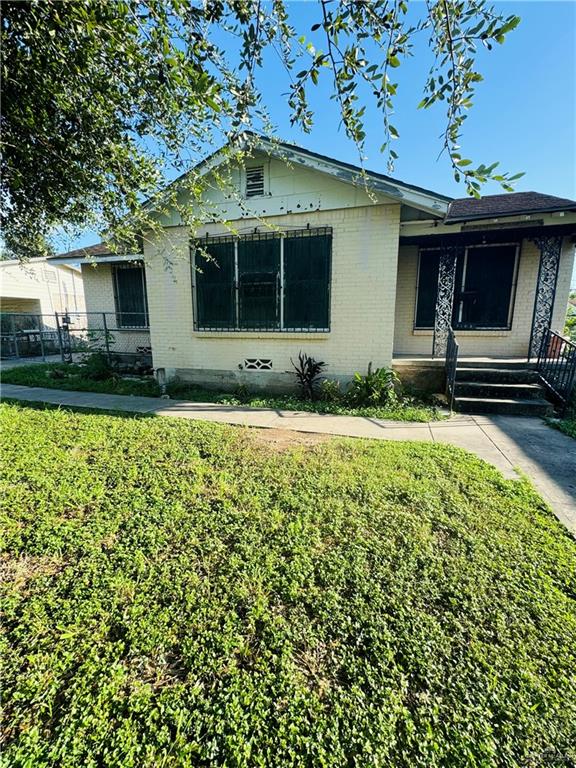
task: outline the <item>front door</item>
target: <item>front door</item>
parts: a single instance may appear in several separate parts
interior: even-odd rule
[[[517,245],[491,245],[489,246],[471,246],[466,249],[457,266],[453,321],[454,329],[504,329],[510,327],[517,266]]]

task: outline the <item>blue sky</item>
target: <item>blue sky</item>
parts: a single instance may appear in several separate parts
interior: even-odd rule
[[[522,20],[520,26],[490,52],[481,50],[478,67],[486,79],[478,85],[475,104],[466,121],[462,143],[462,154],[477,163],[500,161],[502,170],[527,174],[515,185],[518,191],[533,190],[576,199],[576,2],[525,1],[521,2],[499,2],[495,7],[504,14],[518,14]],[[454,181],[449,161],[445,156],[438,157],[444,121],[441,105],[427,110],[417,110],[430,61],[426,37],[422,36],[412,56],[393,72],[399,85],[393,121],[401,137],[394,144],[399,155],[393,176],[453,196],[465,196],[465,189]],[[310,93],[312,105],[316,112],[315,124],[311,135],[290,127],[286,101],[287,79],[279,61],[271,53],[259,81],[266,105],[281,138],[325,154],[353,163],[358,163],[357,150],[340,129],[337,106],[330,98],[330,83],[327,77]],[[387,173],[386,164],[379,150],[382,143],[381,120],[374,105],[366,113],[366,168]],[[309,29],[319,19],[317,2],[289,2],[292,24],[315,40]],[[69,246],[84,245],[97,241],[97,234],[88,232]],[[424,3],[412,0],[411,14],[420,15],[424,10]],[[483,194],[497,193],[502,189],[496,184],[487,184]]]

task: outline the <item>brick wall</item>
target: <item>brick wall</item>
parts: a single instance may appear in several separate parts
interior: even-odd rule
[[[96,331],[102,331],[102,336],[96,335],[99,345],[103,347],[104,338],[102,313],[106,313],[106,320],[109,331],[110,350],[119,355],[135,355],[137,351],[150,345],[150,334],[147,329],[137,330],[126,329],[111,331],[117,327],[112,265],[105,263],[91,265],[82,265],[82,273],[85,290],[87,316],[78,318],[77,327],[84,325]]]
[[[205,371],[229,371],[238,380],[239,365],[247,358],[260,357],[273,359],[273,372],[244,372],[240,378],[243,382],[266,385],[266,381],[277,384],[280,377],[289,380],[290,360],[301,350],[328,363],[327,374],[345,380],[357,370],[364,371],[371,360],[375,366],[391,365],[395,299],[400,205],[378,205],[373,206],[272,217],[269,221],[279,227],[331,226],[333,230],[331,301],[331,333],[194,332],[188,231],[182,227],[166,228],[163,235],[145,243],[145,255],[154,366],[167,368],[168,374]],[[221,225],[213,224],[198,232],[199,236],[225,233]],[[241,222],[242,231],[247,231],[260,223],[254,219]]]
[[[82,275],[85,292],[86,310],[88,313],[93,312],[115,312],[115,304],[111,265],[105,264],[82,264]]]

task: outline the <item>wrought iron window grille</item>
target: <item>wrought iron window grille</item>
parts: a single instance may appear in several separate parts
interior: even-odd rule
[[[204,332],[260,332],[307,333],[330,332],[331,248],[332,227],[313,227],[309,225],[305,228],[294,229],[286,228],[281,231],[260,231],[256,229],[246,233],[231,233],[213,236],[207,235],[191,243],[191,256],[194,330]],[[286,298],[285,259],[284,248],[285,242],[314,237],[330,237],[328,248],[325,301],[326,305],[326,322],[294,323],[285,320]],[[228,286],[223,286],[219,294],[231,292],[230,299],[233,305],[232,322],[206,322],[201,318],[199,288],[200,280],[198,276],[209,248],[226,244],[233,245],[234,277]],[[242,273],[239,261],[239,245],[264,241],[274,241],[279,243],[278,269],[252,269]],[[265,302],[267,290],[270,303],[275,305],[275,311],[259,320],[247,318],[243,312],[243,301],[250,292]],[[307,287],[303,280],[302,291]],[[211,261],[208,253],[207,264]]]

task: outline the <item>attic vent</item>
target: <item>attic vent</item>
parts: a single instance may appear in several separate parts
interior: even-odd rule
[[[246,168],[246,197],[260,196],[264,195],[264,166],[256,166],[254,167]]]
[[[244,359],[244,368],[247,370],[272,370],[272,359]]]
[[[57,281],[57,277],[55,273],[48,269],[44,269],[43,271],[43,275],[45,282],[52,283],[56,283]]]

